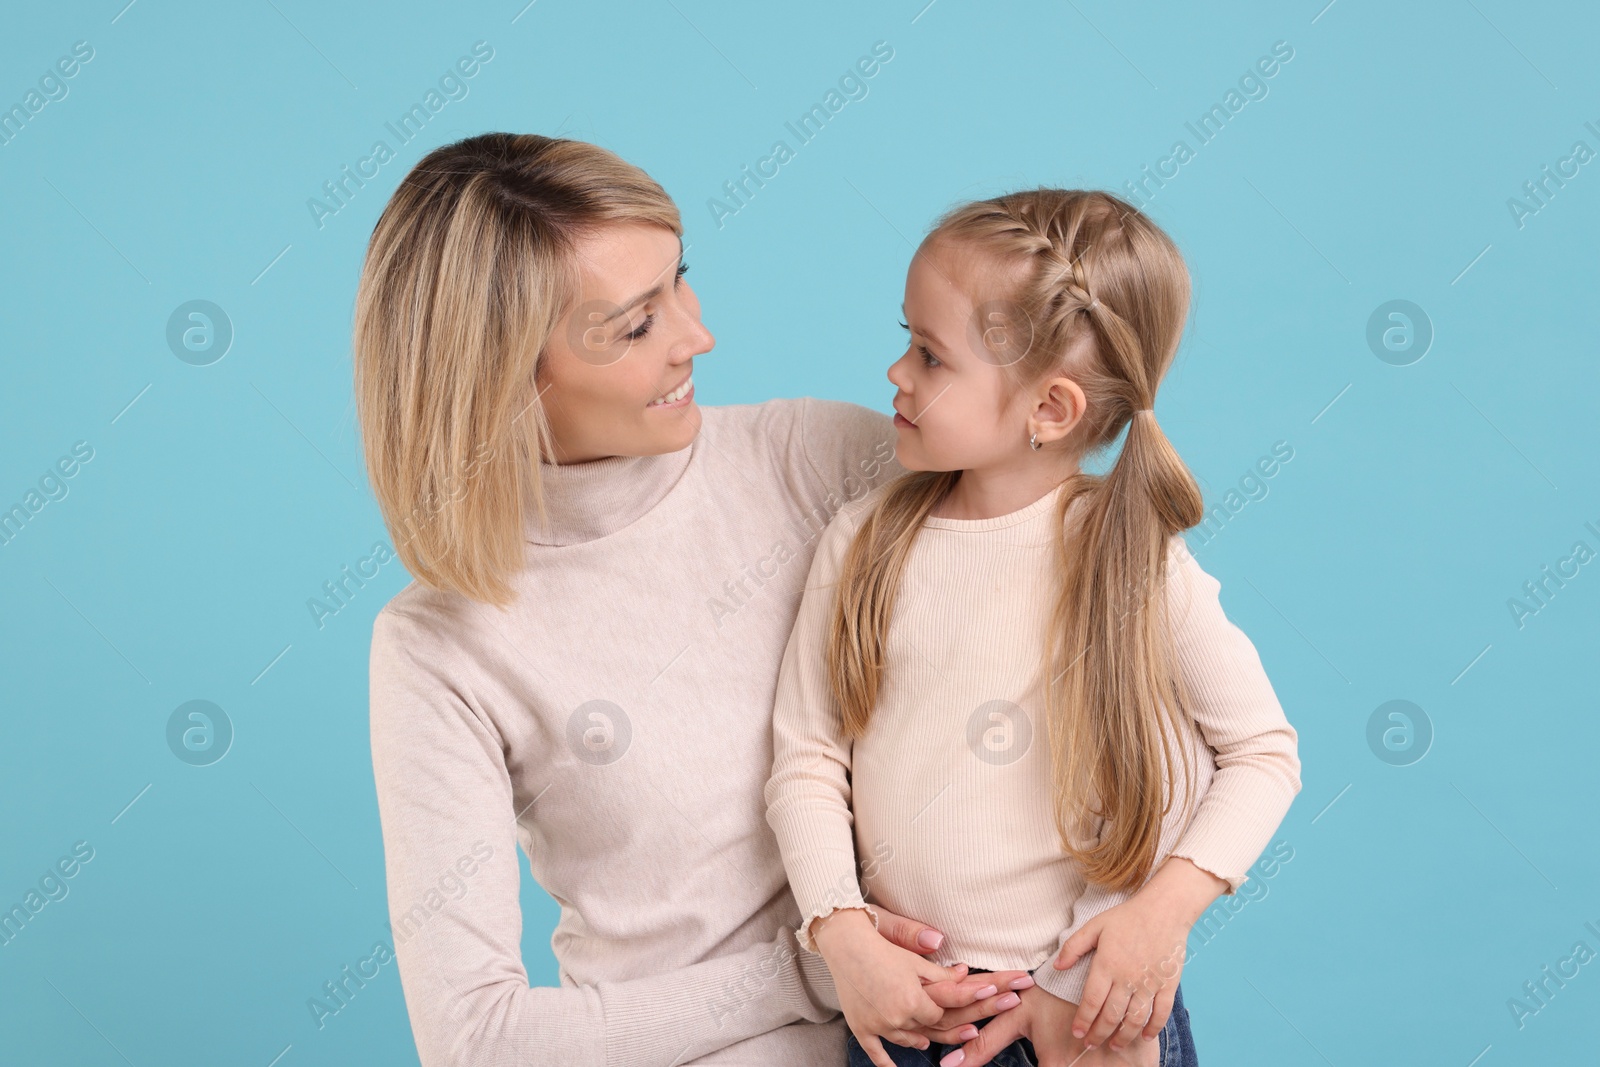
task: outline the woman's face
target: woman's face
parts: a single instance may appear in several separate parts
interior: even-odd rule
[[[713,348],[714,338],[701,323],[698,299],[682,276],[681,241],[671,230],[650,224],[614,223],[598,228],[576,246],[580,291],[575,307],[549,340],[535,381],[556,442],[556,460],[567,464],[618,455],[641,456],[678,451],[691,443],[702,424],[691,381],[692,358]]]

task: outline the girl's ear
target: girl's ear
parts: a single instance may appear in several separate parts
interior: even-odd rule
[[[1051,441],[1066,436],[1077,424],[1086,410],[1087,404],[1084,392],[1076,382],[1064,376],[1057,376],[1040,383],[1034,415],[1042,430],[1041,437]]]

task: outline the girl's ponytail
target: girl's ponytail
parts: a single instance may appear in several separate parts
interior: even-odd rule
[[[1171,536],[1203,519],[1203,501],[1194,480],[1157,424],[1153,410],[1134,410],[1119,458],[1104,477],[1079,475],[1080,486],[1063,494],[1062,528],[1073,496],[1086,494],[1080,524],[1063,537],[1057,563],[1062,582],[1052,625],[1048,669],[1055,682],[1046,689],[1056,811],[1064,845],[1093,883],[1134,890],[1153,872],[1163,817],[1182,787],[1185,805],[1192,801],[1189,764],[1180,746],[1187,705],[1173,658],[1166,615],[1167,551]]]

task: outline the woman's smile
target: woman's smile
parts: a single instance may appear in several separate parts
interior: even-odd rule
[[[648,404],[646,408],[676,408],[685,406],[692,401],[694,391],[692,375],[683,379],[676,387],[653,400]]]

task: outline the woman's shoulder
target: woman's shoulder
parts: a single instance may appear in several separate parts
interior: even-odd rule
[[[895,429],[889,416],[852,402],[808,397],[772,399],[764,402],[703,408],[706,427],[719,451],[758,456],[789,476],[796,488],[804,488],[807,497],[833,493],[851,501],[904,471],[894,456]]]
[[[372,647],[375,654],[403,651],[412,660],[441,660],[451,658],[453,651],[459,649],[464,636],[477,625],[477,612],[469,598],[458,593],[437,589],[413,579],[390,599],[377,613],[372,623]]]

